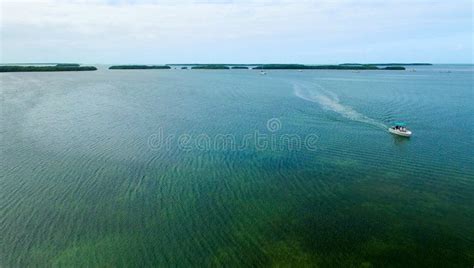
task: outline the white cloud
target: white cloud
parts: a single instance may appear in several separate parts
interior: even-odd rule
[[[194,50],[196,59],[206,59],[202,54],[208,54],[208,61],[224,59],[224,52],[230,55],[228,61],[235,61],[237,54],[243,54],[240,58],[261,56],[252,61],[271,60],[288,60],[298,53],[305,55],[314,54],[314,50],[332,51],[371,46],[420,38],[448,38],[451,33],[471,31],[472,15],[465,9],[471,5],[470,1],[459,2],[455,5],[444,1],[420,1],[414,2],[384,1],[215,1],[102,0],[98,1],[84,0],[59,1],[55,0],[0,0],[2,5],[2,19],[1,24],[3,61],[22,61],[21,57],[46,61],[51,59],[64,60],[68,58],[77,60],[118,62],[128,54],[127,62],[135,57],[140,62],[145,55],[154,54],[147,59],[158,62],[187,60],[196,61],[190,58],[183,59],[183,54],[192,57]],[[464,47],[473,48],[468,39]]]

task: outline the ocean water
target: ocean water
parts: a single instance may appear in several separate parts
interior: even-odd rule
[[[271,266],[408,267],[471,267],[474,263],[474,142],[473,65],[434,65],[410,71],[269,71],[265,77],[252,70],[109,70],[102,68],[95,72],[23,73],[0,74],[1,88],[0,267],[51,266],[115,267],[146,266]],[[405,121],[414,134],[410,139],[393,136],[385,130],[395,121]]]

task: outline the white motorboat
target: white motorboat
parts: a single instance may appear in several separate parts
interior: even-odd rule
[[[412,134],[412,132],[406,128],[406,124],[401,122],[396,122],[395,125],[389,128],[388,131],[393,134],[405,137],[410,137]]]
[[[267,73],[266,72],[262,70],[260,73],[260,75],[266,75]]]

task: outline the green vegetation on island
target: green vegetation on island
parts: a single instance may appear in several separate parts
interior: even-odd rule
[[[261,69],[308,69],[306,65],[298,64],[263,64],[253,68],[258,70]]]
[[[229,67],[234,66],[244,66],[242,67],[257,66],[261,64],[255,63],[248,63],[244,64],[238,63],[169,63],[165,65],[172,66],[188,66],[186,67],[201,66],[212,65],[227,66]]]
[[[406,68],[402,66],[386,66],[388,67],[380,68],[382,70],[405,70]]]
[[[206,65],[199,65],[191,67],[191,69],[230,69],[230,67],[222,64],[208,64]]]
[[[61,64],[56,64],[57,67],[79,67],[80,65],[81,64],[73,63],[59,63]]]
[[[374,65],[313,65],[291,64],[265,64],[252,68],[255,69],[296,69],[300,70],[307,69],[312,69],[333,70],[405,70],[404,66],[391,66],[384,68],[380,68]]]
[[[116,69],[122,70],[137,69],[171,69],[171,67],[166,65],[117,65],[113,66],[111,66],[107,69],[115,70]]]
[[[430,66],[434,64],[429,63],[375,63],[372,65],[383,66]]]
[[[429,63],[371,63],[369,64],[365,64],[365,65],[386,66],[429,66],[433,64]],[[344,66],[357,66],[364,65],[364,64],[359,63],[344,63],[339,65]]]
[[[312,70],[310,69],[319,70],[317,69],[324,70],[405,70],[404,65],[432,65],[427,63],[411,63],[407,64],[399,63],[389,64],[391,63],[379,64],[368,64],[352,63],[348,63],[329,65],[316,65],[294,64],[235,64],[231,63],[221,64],[223,63],[215,64],[196,64],[183,63],[179,64],[166,64],[172,66],[180,66],[183,70],[185,66],[191,69],[258,69],[274,69],[289,70],[293,69],[298,70]]]
[[[93,71],[97,70],[97,68],[93,66],[82,66],[76,65],[72,66],[61,64],[56,64],[58,65],[50,66],[24,66],[8,65],[4,65],[0,66],[0,72],[51,72],[72,71]]]

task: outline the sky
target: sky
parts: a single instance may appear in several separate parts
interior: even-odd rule
[[[473,0],[322,0],[316,1],[258,0],[118,0],[0,0],[1,17],[0,24],[0,63],[39,62],[62,62],[116,64],[218,63],[286,63],[325,64],[355,62],[365,63],[394,62],[473,63]]]

